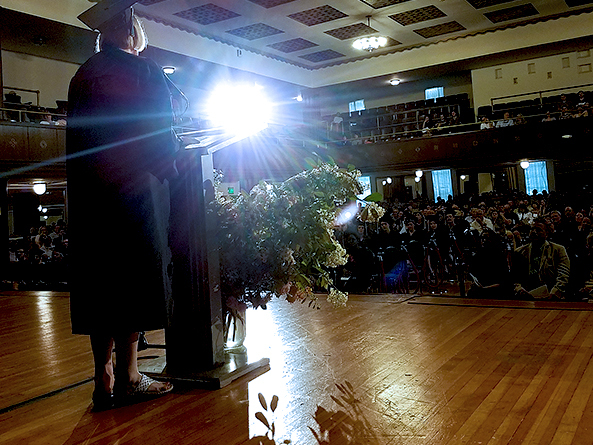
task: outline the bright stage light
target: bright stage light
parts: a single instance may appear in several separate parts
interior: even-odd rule
[[[208,102],[208,106],[207,110],[212,124],[216,127],[222,127],[227,133],[242,134],[253,134],[267,127],[271,117],[272,107],[265,95],[261,86],[240,84],[236,85],[227,84],[218,86],[212,93]]]

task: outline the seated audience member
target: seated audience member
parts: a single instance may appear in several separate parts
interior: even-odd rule
[[[494,226],[491,220],[484,216],[484,212],[482,208],[477,208],[474,213],[474,218],[470,225],[470,230],[476,230],[480,235],[484,229],[487,229],[493,231],[495,230]]]
[[[399,234],[391,230],[391,226],[388,217],[383,217],[379,225],[379,231],[373,238],[372,243],[375,251],[389,247],[399,246],[401,243],[399,239]]]
[[[414,214],[416,229],[421,230],[424,234],[428,228],[428,223],[423,213],[422,212],[418,212]]]
[[[401,236],[402,243],[407,249],[412,260],[417,267],[421,267],[424,257],[424,246],[426,239],[424,230],[419,228],[412,219],[406,222],[406,231]]]
[[[459,242],[461,242],[463,235],[465,231],[469,226],[463,217],[463,212],[460,210],[455,211],[458,212],[457,217],[453,212],[448,212],[445,216],[445,226],[449,233],[449,237],[452,237]]]
[[[579,225],[582,220],[582,213],[579,221],[576,220],[578,211],[576,213],[572,206],[566,206],[564,210],[564,214],[562,220],[562,225],[573,235],[577,230]]]
[[[556,117],[552,116],[550,111],[548,111],[547,110],[546,115],[542,120],[542,122],[549,122],[556,121]]]
[[[583,266],[582,275],[575,277],[575,281],[577,292],[577,298],[589,298],[593,297],[593,234],[590,234],[587,238],[585,248],[586,246],[586,254],[583,258]]]
[[[438,248],[443,255],[448,250],[449,242],[449,234],[447,228],[443,225],[440,224],[438,219],[436,216],[437,215],[429,217],[428,230],[426,235],[427,239],[435,242]]]
[[[565,300],[570,274],[570,261],[565,248],[558,244],[547,240],[550,228],[546,221],[540,218],[533,223],[529,236],[529,243],[516,249],[512,259],[512,273],[515,284],[515,294],[519,297],[527,297]]]
[[[392,211],[391,216],[391,220],[392,230],[396,233],[401,233],[405,226],[405,219],[403,211],[399,210],[395,207]]]
[[[514,125],[514,121],[511,117],[509,112],[505,112],[504,115],[503,119],[497,121],[496,126],[498,128],[506,127]]]
[[[448,123],[446,118],[444,114],[441,114],[437,122],[436,123],[435,128],[440,131],[442,131],[444,127],[446,127]]]
[[[580,106],[584,108],[588,108],[589,104],[588,105],[588,100],[584,92],[585,91],[579,91],[578,94],[577,102],[576,106],[578,107]]]
[[[361,145],[362,143],[362,139],[361,141],[360,136],[358,133],[354,133],[353,135],[353,139],[351,141],[351,145]]]
[[[572,109],[572,104],[567,98],[566,94],[562,94],[560,97],[560,100],[558,104],[558,110],[562,111],[563,109],[570,110]]]
[[[572,116],[575,118],[588,117],[589,115],[589,104],[584,104],[586,105],[578,105],[577,108],[576,113]]]
[[[424,117],[421,127],[422,133],[427,136],[430,136],[433,128],[433,123],[428,114]]]
[[[343,119],[341,115],[341,113],[337,112],[331,123],[331,131],[337,134],[343,134],[344,132]]]
[[[39,123],[43,125],[54,125],[57,124],[53,121],[51,113],[47,112],[47,110],[44,110],[44,114],[42,114],[41,119]]]
[[[570,119],[574,116],[573,115],[568,107],[565,106],[561,108],[559,119],[561,120]]]
[[[359,292],[366,292],[371,285],[373,272],[377,270],[374,253],[369,248],[359,243],[355,235],[349,233],[346,238],[344,246],[348,254],[348,262],[343,268],[343,275],[348,278],[344,287],[344,291]]]
[[[493,128],[493,123],[485,116],[484,115],[481,119],[480,129],[483,130]]]
[[[35,237],[34,239],[35,243],[38,247],[41,247],[44,239],[48,237],[48,233],[47,226],[44,225],[39,228],[38,233]]]
[[[357,231],[356,235],[356,239],[358,246],[361,246],[368,247],[369,241],[369,239],[366,233],[366,229],[365,225],[361,223],[357,225],[356,229]]]
[[[4,107],[11,109],[21,109],[21,96],[14,92],[15,91],[11,91],[5,94]],[[21,117],[19,111],[5,111],[7,119],[13,122],[18,122]]]
[[[537,202],[533,202],[531,205],[531,209],[530,210],[532,213],[533,218],[536,219],[540,216],[542,216],[545,212],[545,208],[540,208],[539,204]],[[533,190],[534,197],[536,194],[537,196],[537,190]]]
[[[509,225],[510,228],[514,227],[519,223],[519,219],[512,206],[510,203],[506,203],[508,204],[503,205],[502,213],[505,219],[506,219],[511,221]]]
[[[480,245],[475,253],[471,258],[469,270],[473,283],[468,293],[468,297],[477,298],[503,298],[512,293],[513,287],[510,275],[507,253],[505,246],[497,235],[489,229],[484,229],[480,236]]]
[[[514,125],[522,125],[527,124],[527,122],[523,115],[519,113],[515,119]]]
[[[567,250],[571,263],[571,270],[570,279],[571,289],[578,290],[583,286],[585,281],[589,279],[591,262],[591,253],[589,244],[591,232],[591,220],[587,217],[579,217],[583,214],[579,211],[576,215],[576,220],[580,222],[572,240],[572,245]]]
[[[533,221],[533,215],[528,209],[526,201],[521,201],[516,212],[515,212],[517,216],[518,224],[524,224],[530,226],[532,225]]]
[[[460,119],[456,111],[454,109],[451,113],[449,121],[449,126],[459,125],[461,123],[460,120]]]

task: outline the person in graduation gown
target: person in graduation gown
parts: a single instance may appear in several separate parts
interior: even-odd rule
[[[172,132],[172,116],[170,92],[161,68],[151,60],[138,56],[148,43],[141,23],[129,8],[100,27],[97,53],[81,66],[71,81],[68,98],[67,165],[69,213],[69,244],[71,263],[69,281],[71,288],[71,319],[73,333],[90,335],[95,364],[95,390],[93,397],[96,408],[109,407],[118,396],[123,397],[162,395],[173,389],[171,384],[156,381],[138,372],[137,361],[138,332],[165,328],[167,306],[170,302],[170,250],[168,244],[169,199],[168,180],[175,176],[174,159],[176,145]],[[117,371],[113,369],[112,352],[115,347]]]

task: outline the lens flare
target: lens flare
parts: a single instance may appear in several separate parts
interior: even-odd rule
[[[237,134],[251,134],[266,128],[271,118],[272,112],[272,108],[271,104],[265,95],[262,87],[255,85],[247,85],[243,84],[235,85],[225,84],[217,86],[212,93],[208,102],[208,112],[211,123],[216,127],[221,127],[227,132]]]

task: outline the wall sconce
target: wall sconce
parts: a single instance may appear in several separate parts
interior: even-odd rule
[[[525,160],[521,161],[520,164],[521,168],[525,169],[524,170],[528,168],[530,164],[529,161]]]
[[[461,181],[465,181],[466,179],[466,175],[461,175],[460,177]]]
[[[419,183],[420,182],[421,178],[420,176],[416,176],[414,180],[415,180],[416,183]]]
[[[417,170],[415,173],[415,174],[417,178],[421,178],[423,175],[423,171],[421,170]]]
[[[392,179],[391,177],[387,177],[386,181],[389,185],[390,184],[392,183]]]

